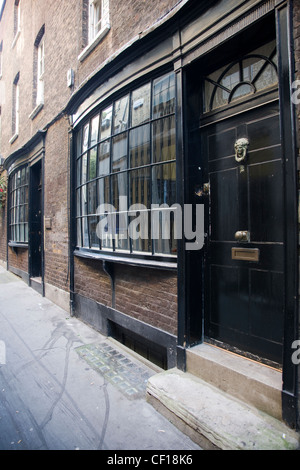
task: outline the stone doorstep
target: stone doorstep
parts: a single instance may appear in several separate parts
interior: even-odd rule
[[[204,343],[186,350],[186,370],[199,378],[234,397],[278,419],[282,419],[282,404],[281,400],[282,384],[282,372],[265,365],[211,345]]]
[[[159,412],[165,416],[183,432],[204,449],[211,450],[294,450],[299,449],[299,434],[287,427],[283,422],[240,401],[189,373],[184,373],[175,368],[150,377],[147,384],[147,399]]]

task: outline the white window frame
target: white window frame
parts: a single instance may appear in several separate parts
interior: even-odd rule
[[[9,142],[12,144],[17,138],[19,133],[19,111],[20,101],[19,97],[20,93],[19,84],[19,78],[16,78],[13,84],[13,105],[12,110],[13,130],[13,135]]]
[[[38,47],[38,54],[37,75],[37,90],[36,101],[36,105],[44,104],[44,67],[45,51],[45,47],[44,38],[42,38]]]
[[[109,7],[109,0],[87,0],[88,16],[88,43],[84,50],[79,54],[78,59],[79,61],[83,61],[91,52],[101,41],[106,35],[110,31]]]
[[[14,12],[14,22],[16,18],[16,22],[15,33],[14,37],[13,42],[11,47],[14,48],[20,34],[21,29],[20,27],[21,19],[20,6],[21,0],[18,1],[18,2],[15,0],[14,7],[15,11]]]
[[[89,0],[89,43],[93,42],[97,35],[101,29],[102,15],[102,0]]]

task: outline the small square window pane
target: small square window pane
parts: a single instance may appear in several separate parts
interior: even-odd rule
[[[98,176],[104,176],[110,173],[110,140],[102,142],[99,146],[99,155],[98,160],[99,158],[98,167]]]
[[[153,161],[156,162],[171,160],[176,160],[176,148],[175,125],[175,116],[171,116],[166,118],[158,120],[153,123]]]
[[[98,217],[96,216],[90,216],[88,219],[89,226],[90,246],[92,248],[99,248],[99,239],[97,235],[97,231]]]
[[[99,114],[92,119],[91,126],[91,136],[90,147],[93,147],[98,141],[99,120]]]
[[[82,173],[81,184],[82,184],[86,183],[87,179],[87,154],[85,153],[82,157]]]
[[[101,114],[100,136],[101,141],[102,140],[107,138],[111,135],[112,117],[112,105],[102,111]]]
[[[131,107],[131,116],[132,126],[136,126],[144,123],[150,120],[150,93],[151,87],[149,83],[136,90],[132,92]]]
[[[82,239],[81,234],[82,236],[81,230],[82,232],[81,218],[78,218],[77,221],[77,246],[80,247],[82,246]]]
[[[89,123],[85,125],[83,129],[83,137],[82,148],[82,152],[85,152],[87,150],[89,141]]]
[[[129,138],[129,144],[130,166],[132,168],[146,165],[150,163],[150,125],[144,125],[130,131]]]
[[[97,207],[96,190],[96,181],[94,181],[88,184],[88,214],[96,214]]]
[[[175,74],[171,73],[157,79],[153,83],[153,118],[161,117],[165,115],[170,114],[175,112]]]
[[[109,176],[104,178],[100,178],[98,181],[98,207],[102,204],[110,204],[110,180]]]
[[[123,170],[127,168],[127,133],[123,133],[114,138],[113,138],[112,161],[112,170],[113,172],[117,172]]]
[[[151,205],[151,171],[150,167],[130,171],[129,176],[129,205],[138,204],[142,204],[149,209]]]
[[[162,204],[166,204],[170,206],[176,203],[176,163],[168,163],[154,166],[152,172],[152,203],[161,205]]]
[[[89,180],[96,178],[97,174],[97,147],[93,147],[89,152]]]
[[[128,125],[129,105],[129,97],[128,95],[115,102],[114,113],[114,118],[113,131],[114,133],[118,133],[123,131],[127,129]]]

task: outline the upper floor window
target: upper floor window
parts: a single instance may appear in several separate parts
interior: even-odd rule
[[[18,73],[15,78],[13,82],[12,99],[12,137],[10,141],[12,143],[18,135],[19,131],[19,76],[20,74]]]
[[[77,154],[76,158],[77,178],[76,192],[77,206],[77,247],[82,248],[128,254],[160,255],[176,256],[175,218],[174,207],[176,203],[176,148],[175,125],[175,73],[168,73],[145,84],[125,94],[101,109],[86,122],[77,133],[76,142]]]
[[[15,0],[14,5],[14,38],[13,42],[12,47],[14,47],[20,32],[20,21],[21,17],[20,10],[20,6],[21,0]]]
[[[104,37],[110,29],[109,8],[109,0],[83,0],[83,44],[86,46],[79,56],[78,59],[82,61],[96,46]]]
[[[33,110],[30,116],[32,120],[42,108],[44,103],[44,82],[45,60],[45,42],[44,35],[45,29],[44,24],[38,34],[34,43],[33,64]]]
[[[102,0],[89,0],[89,42],[92,42],[95,38],[100,30],[101,30],[101,26]]]

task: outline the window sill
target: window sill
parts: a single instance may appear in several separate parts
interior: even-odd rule
[[[9,141],[10,144],[13,144],[18,137],[18,133],[15,133],[11,138]]]
[[[163,261],[155,259],[145,259],[126,256],[117,255],[106,253],[98,253],[81,250],[76,249],[73,254],[77,257],[97,260],[123,264],[142,267],[159,269],[177,271],[177,261],[171,262],[167,261]]]
[[[16,248],[27,249],[28,247],[28,243],[20,242],[16,242],[10,241],[8,244],[8,246],[15,249]]]
[[[82,51],[78,57],[79,62],[83,62],[84,60],[92,51],[101,41],[107,34],[110,30],[110,25],[108,22],[99,32],[93,41]]]
[[[29,117],[32,121],[39,113],[42,109],[43,109],[44,105],[45,104],[41,103],[37,105],[33,110],[29,116]]]

